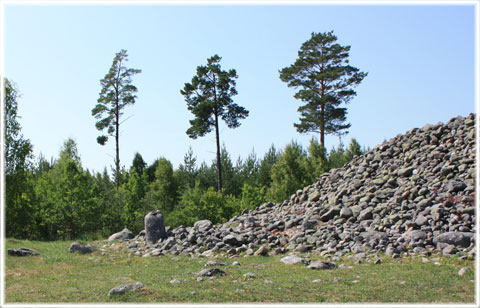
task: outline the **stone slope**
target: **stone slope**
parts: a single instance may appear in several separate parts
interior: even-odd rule
[[[246,211],[222,225],[213,225],[208,221],[199,221],[192,227],[180,227],[166,232],[169,236],[151,247],[135,250],[137,254],[157,255],[165,253],[209,254],[223,251],[234,255],[244,251],[248,254],[276,254],[288,251],[316,251],[322,254],[342,254],[346,252],[381,251],[391,254],[412,250],[417,253],[424,254],[437,249],[448,255],[459,253],[474,255],[475,229],[475,115],[471,114],[466,117],[455,117],[445,124],[427,125],[420,129],[416,128],[383,143],[362,156],[356,157],[342,168],[332,170],[319,178],[317,182],[298,191],[287,200],[280,204],[266,203],[251,211]],[[143,241],[142,235],[131,241]]]

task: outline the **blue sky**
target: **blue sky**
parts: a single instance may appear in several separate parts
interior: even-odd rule
[[[113,164],[114,140],[103,147],[96,143],[97,132],[91,112],[99,96],[100,82],[110,67],[116,52],[126,48],[129,56],[128,66],[143,70],[133,78],[139,92],[136,104],[126,108],[124,118],[133,116],[122,125],[120,143],[122,165],[130,166],[135,152],[140,152],[149,165],[155,158],[166,157],[177,167],[190,146],[199,161],[211,162],[215,156],[215,141],[213,133],[196,140],[189,139],[185,132],[192,117],[180,92],[186,82],[190,82],[198,65],[204,65],[209,57],[218,53],[222,58],[222,69],[236,68],[238,74],[236,103],[250,110],[250,116],[235,130],[221,126],[221,138],[235,162],[238,156],[245,158],[253,149],[261,158],[272,143],[280,149],[293,139],[307,146],[312,134],[300,135],[292,125],[298,121],[300,102],[293,98],[295,91],[280,81],[278,71],[294,62],[301,44],[314,32],[334,31],[340,44],[351,46],[350,63],[369,74],[357,89],[357,95],[347,107],[350,133],[341,139],[347,144],[353,136],[363,145],[372,147],[412,128],[448,120],[455,116],[475,112],[475,9],[473,5],[306,5],[281,5],[137,6],[7,5],[5,9],[5,75],[15,82],[22,96],[18,104],[24,136],[32,141],[36,156],[41,152],[48,158],[56,156],[67,137],[76,139],[84,167],[98,171]],[[326,136],[327,149],[338,145],[338,136]]]

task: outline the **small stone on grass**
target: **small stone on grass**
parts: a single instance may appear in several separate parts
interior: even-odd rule
[[[472,272],[472,270],[471,269],[466,267],[462,267],[458,272],[458,275],[463,276],[465,274]]]
[[[249,273],[251,272],[244,274],[243,277],[249,279],[255,279],[256,277],[257,276],[253,273]]]

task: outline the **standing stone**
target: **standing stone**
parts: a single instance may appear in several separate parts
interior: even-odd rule
[[[145,216],[145,229],[146,241],[147,245],[152,245],[157,243],[159,239],[167,237],[165,229],[163,216],[160,211],[156,210],[149,213]]]

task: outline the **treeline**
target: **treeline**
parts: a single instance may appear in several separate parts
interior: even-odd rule
[[[126,227],[135,232],[142,230],[144,215],[155,208],[163,212],[167,225],[174,227],[180,225],[191,225],[197,220],[208,219],[215,223],[223,222],[247,209],[253,209],[266,201],[281,202],[297,190],[311,183],[324,172],[341,166],[363,151],[353,138],[346,149],[342,144],[327,153],[314,138],[306,150],[298,142],[292,142],[279,151],[273,145],[261,159],[253,152],[246,158],[233,161],[224,146],[221,152],[224,187],[221,193],[216,190],[216,160],[209,165],[204,162],[198,164],[192,149],[185,154],[183,163],[175,169],[167,158],[159,158],[149,165],[143,160],[141,154],[137,153],[130,167],[122,170],[119,190],[106,170],[95,173],[83,168],[75,140],[69,139],[64,144],[57,159],[46,160],[42,155],[33,162],[31,155],[26,157],[26,163],[14,173],[7,172],[6,216],[7,237],[49,240],[81,238],[103,238]]]
[[[133,75],[139,74],[142,70],[125,67],[128,57],[126,49],[117,53],[108,72],[100,82],[102,88],[98,99],[90,114],[96,119],[95,127],[101,132],[96,141],[102,146],[111,138],[115,140],[115,157],[112,178],[106,170],[101,173],[95,173],[83,168],[75,141],[70,139],[65,142],[57,158],[49,161],[41,156],[35,160],[32,154],[32,143],[21,134],[21,127],[17,120],[17,89],[5,79],[5,128],[6,230],[9,237],[52,240],[85,237],[104,237],[125,227],[136,233],[143,228],[144,215],[155,208],[165,215],[166,224],[171,226],[190,225],[201,219],[208,219],[215,223],[225,221],[246,209],[252,209],[267,201],[282,202],[297,190],[314,182],[322,173],[341,166],[363,151],[354,138],[346,148],[342,143],[328,152],[324,149],[326,135],[343,135],[350,126],[346,121],[346,108],[342,105],[350,102],[356,94],[353,89],[368,75],[348,63],[350,46],[342,46],[336,43],[337,37],[332,32],[312,33],[311,38],[301,45],[296,62],[280,70],[280,79],[298,92],[293,96],[304,104],[298,108],[301,122],[293,124],[299,133],[319,133],[320,140],[312,139],[307,149],[293,141],[282,149],[277,149],[272,145],[261,159],[253,152],[246,158],[233,161],[225,147],[220,147],[219,124],[222,120],[228,128],[237,128],[250,112],[232,101],[237,92],[236,87],[236,69],[222,70],[218,54],[206,60],[208,64],[197,67],[196,73],[180,92],[184,98],[188,109],[194,116],[186,133],[192,140],[214,131],[216,143],[216,159],[210,164],[203,162],[198,164],[192,149],[186,153],[182,164],[175,170],[168,159],[160,158],[148,165],[138,152],[129,169],[120,166],[119,132],[124,107],[135,104],[137,89],[132,82]]]

